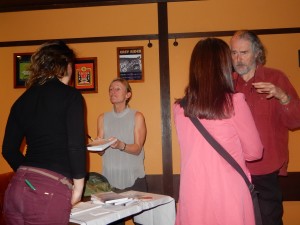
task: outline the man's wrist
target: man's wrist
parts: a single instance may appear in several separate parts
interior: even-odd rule
[[[285,97],[279,100],[282,105],[285,105],[289,103],[290,101],[290,96],[289,95],[285,95]]]

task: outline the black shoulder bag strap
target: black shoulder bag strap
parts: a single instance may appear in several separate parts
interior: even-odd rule
[[[230,154],[216,141],[206,129],[203,125],[198,119],[198,118],[193,117],[189,117],[192,122],[203,136],[208,142],[231,166],[242,176],[250,190],[251,192],[254,188],[254,185],[250,182],[248,178],[240,166]]]
[[[197,118],[193,117],[189,117],[192,122],[199,131],[208,142],[235,170],[242,176],[246,183],[249,189],[253,202],[256,225],[262,225],[262,223],[260,211],[258,202],[258,198],[257,196],[258,192],[254,190],[254,185],[250,182],[248,178],[240,166],[230,154],[216,141]]]

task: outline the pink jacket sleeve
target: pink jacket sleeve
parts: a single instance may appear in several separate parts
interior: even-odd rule
[[[233,118],[234,124],[238,133],[243,151],[244,155],[246,161],[250,161],[257,160],[261,158],[263,153],[263,147],[254,121],[250,110],[245,100],[244,94],[238,93],[233,95],[233,99],[235,114]]]

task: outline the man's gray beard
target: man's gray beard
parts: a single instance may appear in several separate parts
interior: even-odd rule
[[[257,67],[255,66],[257,65],[246,66],[242,64],[242,65],[240,65],[233,66],[236,73],[237,73],[241,76],[248,74],[252,69],[253,68]],[[241,66],[242,66],[242,70],[241,67]]]
[[[247,67],[247,68],[242,70],[240,69],[236,69],[236,67],[234,67],[236,73],[237,73],[241,76],[242,76],[248,73],[251,69]]]

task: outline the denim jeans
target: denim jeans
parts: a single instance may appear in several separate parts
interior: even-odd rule
[[[4,209],[3,209],[5,220],[7,225],[61,225],[66,225],[69,223],[69,219],[71,208],[71,201],[72,191],[68,186],[63,184],[60,182],[40,174],[33,172],[19,169],[15,174],[8,186],[5,194],[4,203]],[[48,170],[43,170],[58,177],[63,178],[63,176]],[[29,186],[24,180],[30,181]],[[31,183],[33,187],[29,187]]]

